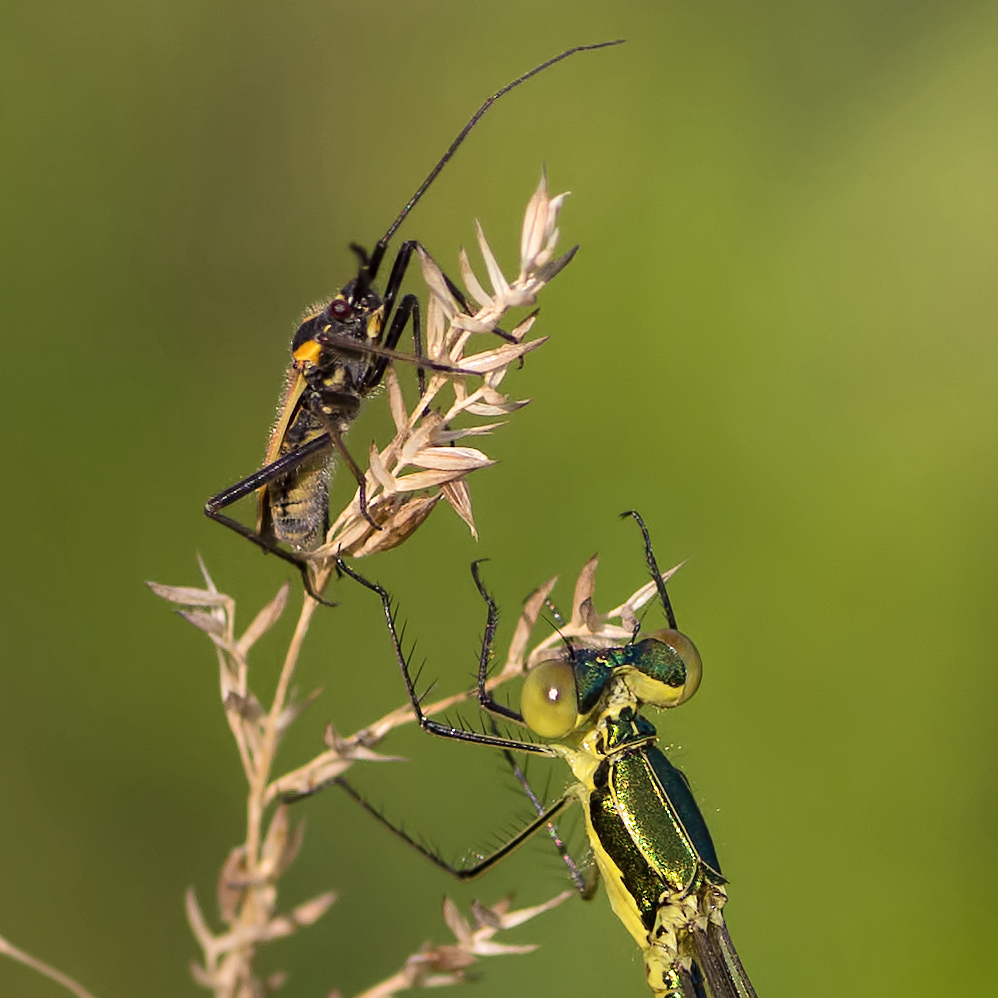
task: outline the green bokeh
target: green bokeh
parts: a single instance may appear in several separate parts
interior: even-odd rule
[[[520,211],[546,162],[552,189],[574,191],[562,215],[564,242],[583,244],[576,262],[544,293],[540,331],[552,338],[509,383],[536,400],[488,445],[502,463],[472,479],[480,543],[445,509],[406,547],[363,566],[392,588],[442,690],[466,683],[483,621],[465,566],[482,555],[509,629],[521,597],[557,571],[566,605],[572,576],[595,549],[604,553],[597,601],[605,609],[645,579],[635,530],[614,515],[633,506],[645,513],[664,564],[690,558],[672,589],[681,623],[705,654],[702,692],[659,725],[695,786],[731,881],[730,928],[761,996],[982,994],[994,976],[995,652],[996,353],[998,13],[993,4],[964,2],[532,3],[71,3],[7,4],[3,45],[4,476],[7,513],[0,734],[0,933],[79,978],[100,998],[197,994],[185,966],[196,954],[182,915],[182,891],[192,883],[210,911],[218,867],[240,835],[243,792],[207,642],[144,590],[142,578],[194,585],[198,550],[247,618],[290,573],[200,515],[204,497],[258,466],[297,316],[350,274],[349,240],[374,241],[478,101],[514,75],[571,44],[626,36],[627,47],[576,57],[508,97],[482,124],[406,225],[451,271],[479,216],[505,261],[514,259]],[[332,794],[307,805],[306,848],[285,884],[289,904],[334,886],[342,897],[320,924],[271,949],[263,965],[290,969],[289,996],[351,995],[387,975],[424,939],[444,940],[440,896],[539,902],[563,887],[563,873],[539,842],[472,887],[459,889]],[[357,773],[366,793],[452,854],[484,845],[524,814],[521,802],[492,755],[403,732],[385,746],[413,761]],[[539,952],[485,963],[475,994],[646,994],[636,950],[601,898],[569,905],[517,932]],[[325,719],[348,732],[401,700],[375,606],[346,590],[343,609],[318,615],[299,681],[326,691],[281,758],[290,767],[318,748]],[[18,966],[0,961],[0,995],[46,998],[64,993]],[[257,687],[268,691],[288,627],[259,645]],[[385,424],[377,400],[351,433],[358,450]]]

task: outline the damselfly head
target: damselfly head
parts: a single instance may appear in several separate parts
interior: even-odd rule
[[[615,678],[623,682],[638,708],[643,704],[664,708],[677,706],[691,698],[699,686],[702,674],[702,662],[698,651],[689,638],[676,630],[664,629],[652,633],[635,643],[619,647],[596,649],[570,649],[566,657],[541,661],[527,675],[521,693],[520,709],[525,722],[536,735],[551,739],[564,738],[583,724],[598,706]]]

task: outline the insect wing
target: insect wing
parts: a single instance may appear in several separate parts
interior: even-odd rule
[[[707,983],[711,998],[757,998],[757,994],[742,965],[722,917],[719,922],[709,921],[705,930],[696,929],[692,934],[695,958]]]
[[[281,404],[280,414],[269,439],[264,464],[269,464],[276,460],[281,454],[281,445],[285,438],[290,426],[298,412],[302,396],[308,386],[303,374],[297,368],[292,367],[284,397]]]
[[[307,387],[307,382],[300,371],[293,367],[289,373],[288,381],[279,416],[269,440],[264,462],[265,466],[271,464],[281,456],[281,448],[289,427],[298,413],[302,397]],[[258,494],[257,507],[257,532],[262,533],[268,520],[267,488],[261,488]]]

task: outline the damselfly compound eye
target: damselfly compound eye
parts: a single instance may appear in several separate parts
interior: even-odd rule
[[[569,662],[562,660],[550,660],[539,664],[528,674],[521,692],[521,712],[527,725],[540,737],[555,739],[565,736],[575,728],[578,720],[577,695],[574,669]]]
[[[669,684],[662,695],[655,695],[649,690],[642,690],[641,697],[645,702],[664,707],[678,706],[691,698],[698,689],[702,676],[702,661],[699,653],[692,641],[678,630],[663,629],[652,633],[647,640],[666,646],[666,654],[647,655],[647,663],[639,666],[640,670],[649,680],[658,681],[659,685]],[[674,680],[681,677],[673,676],[673,663],[684,666],[685,675],[678,686]]]

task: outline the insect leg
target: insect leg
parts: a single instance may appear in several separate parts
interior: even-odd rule
[[[422,342],[420,308],[418,298],[414,295],[405,295],[394,314],[384,342],[385,348],[393,350],[400,340],[405,327],[411,317],[414,355],[407,359],[416,365],[419,393],[421,397],[426,392],[426,383],[423,347]],[[364,382],[363,391],[368,392],[382,382],[391,355],[383,354],[377,360]],[[434,363],[434,367],[443,367]]]
[[[348,354],[368,355],[400,361],[423,369],[438,371],[455,375],[481,377],[481,372],[445,363],[439,363],[423,357],[392,350],[385,346],[371,343],[362,343],[351,337],[325,332],[320,335],[324,344],[334,347],[340,352]],[[372,379],[365,379],[366,391],[373,389],[378,383]]]
[[[481,648],[477,681],[478,699],[482,708],[493,714],[522,725],[525,723],[520,713],[497,702],[486,689],[486,682],[491,655],[491,649],[497,627],[499,613],[494,599],[485,587],[480,577],[478,567],[485,559],[481,559],[472,563],[471,570],[474,581],[479,592],[487,606],[487,620]]]
[[[358,258],[361,268],[369,268],[370,264],[370,258],[365,248],[356,242],[350,242],[349,248]]]
[[[404,296],[391,322],[383,344],[386,348],[394,350],[400,340],[410,314],[413,318],[414,355],[417,361],[423,360],[418,298],[412,294]],[[397,253],[387,282],[383,299],[385,322],[390,318],[403,279],[411,261],[412,253],[420,245],[414,240],[408,240],[401,245]],[[389,359],[384,356],[374,368],[371,375],[366,381],[368,391],[382,380]],[[465,313],[472,314],[464,295],[447,276],[443,274],[447,287]],[[425,376],[420,365],[419,376],[420,395],[425,391]]]
[[[593,863],[586,875],[575,861],[561,837],[556,826],[549,821],[547,828],[554,845],[567,869],[574,885],[584,900],[592,900],[599,885],[598,871]],[[503,754],[515,777],[524,790],[539,817],[546,813],[544,806],[531,787],[524,771],[510,751],[503,749]]]
[[[392,268],[385,286],[383,301],[386,321],[391,312],[406,272],[410,263],[413,251],[418,246],[418,242],[414,240],[407,240],[401,244],[393,262]],[[394,347],[398,341],[397,337],[394,342],[385,342],[389,346]]]
[[[381,526],[372,517],[368,509],[366,493],[366,478],[365,474],[347,448],[340,429],[332,420],[324,418],[324,414],[321,414],[328,438],[342,458],[356,481],[359,494],[358,499],[361,513],[372,527],[376,530],[382,530]]]
[[[219,511],[284,475],[289,474],[308,458],[329,448],[333,444],[328,437],[320,435],[274,461],[207,500],[205,504],[205,513],[211,518],[216,518],[215,514]]]
[[[364,809],[399,838],[437,866],[460,880],[468,880],[480,876],[509,855],[541,828],[550,822],[573,799],[566,796],[544,811],[536,819],[497,850],[473,865],[465,867],[459,867],[450,863],[439,854],[414,838],[402,828],[392,823],[379,811],[370,804],[348,783],[342,779],[337,779],[337,783]]]
[[[644,540],[645,558],[655,584],[670,626],[673,630],[677,629],[676,618],[666,590],[666,586],[656,562],[649,534],[643,519],[637,511],[629,510],[620,514],[621,518],[631,517],[638,523]]]
[[[380,598],[397,662],[401,672],[415,717],[423,729],[437,736],[500,748],[551,756],[556,754],[548,745],[494,736],[455,727],[436,721],[424,714],[421,705],[421,697],[417,694],[407,658],[403,651],[397,629],[390,595],[383,587],[366,579],[348,566],[342,559],[338,558],[336,562],[338,569],[374,593]]]
[[[413,251],[421,245],[415,239],[402,243],[397,253],[387,282],[383,299],[386,320],[391,311],[409,265]],[[463,312],[468,315],[473,315],[474,311],[469,304],[464,294],[447,274],[440,269],[441,275],[449,291]],[[517,342],[513,336],[497,327],[493,332],[508,342]],[[392,341],[390,333],[384,345],[394,348],[398,341],[398,336]]]
[[[483,584],[477,569],[481,561],[475,561],[471,568],[475,583],[488,608],[487,622],[480,660],[478,681],[479,701],[485,709],[523,724],[522,715],[496,703],[485,689],[486,671],[499,613],[494,600]],[[553,823],[548,823],[547,828],[555,847],[567,869],[574,885],[584,899],[589,900],[595,895],[599,881],[595,866],[590,867],[594,876],[587,877],[572,857]],[[545,809],[530,785],[524,771],[510,751],[503,749],[503,754],[514,776],[520,784],[538,815],[542,815]],[[555,608],[556,617],[561,618]]]
[[[234,503],[294,470],[310,457],[329,448],[333,444],[328,436],[322,435],[313,439],[207,500],[204,509],[205,514],[210,518],[226,526],[254,543],[266,552],[273,554],[297,568],[301,575],[306,592],[315,600],[327,606],[337,606],[316,592],[309,576],[309,563],[307,559],[281,548],[273,538],[253,530],[221,511]]]

